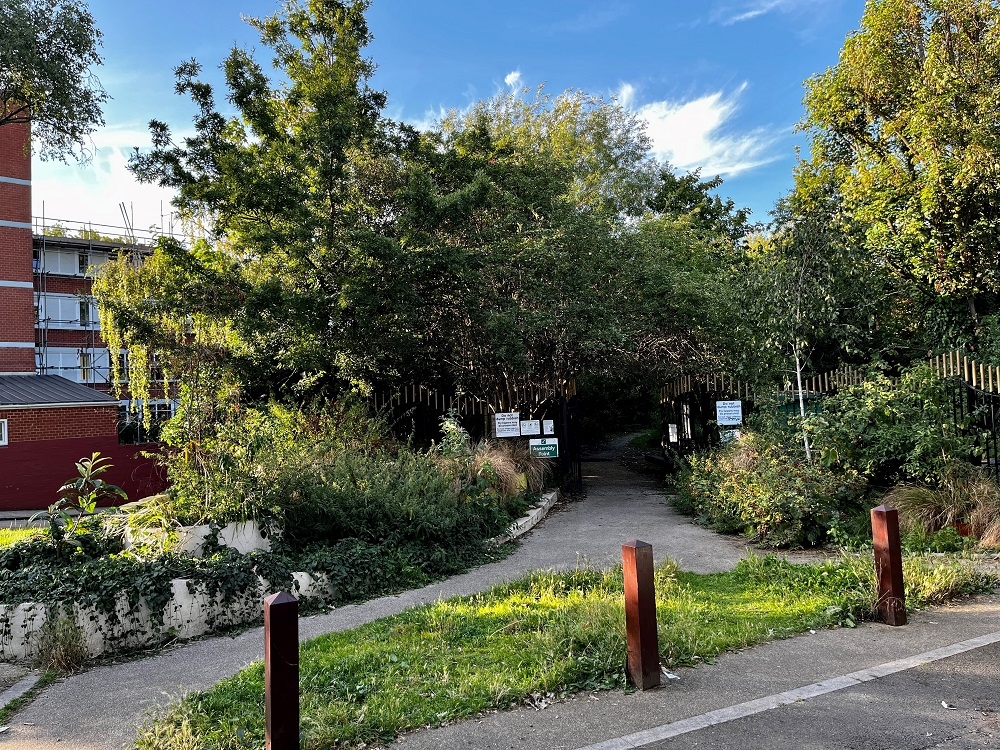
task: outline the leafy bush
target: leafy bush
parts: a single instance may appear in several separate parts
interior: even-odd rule
[[[376,449],[385,442],[385,427],[357,404],[345,403],[300,410],[273,401],[257,407],[233,406],[223,412],[213,413],[211,423],[201,415],[179,411],[165,426],[163,435],[167,448],[162,457],[171,485],[170,494],[172,511],[181,523],[194,524],[211,520],[220,524],[251,519],[261,520],[275,515],[289,498],[293,500],[301,474],[314,474],[321,471],[329,456],[347,452],[364,452]]]
[[[816,545],[825,542],[830,527],[839,519],[841,509],[855,497],[858,483],[851,477],[845,480],[818,463],[808,463],[781,444],[756,432],[744,431],[740,438],[719,450],[691,457],[690,470],[680,483],[682,502],[690,507],[699,521],[725,533],[745,533],[764,545],[779,547]]]
[[[856,472],[876,486],[887,487],[899,481],[914,481],[937,485],[944,479],[944,473],[953,461],[967,461],[973,454],[973,436],[963,433],[966,423],[956,423],[947,383],[934,374],[928,365],[920,364],[904,372],[898,382],[881,373],[874,373],[862,383],[845,387],[824,400],[822,413],[806,416],[803,426],[822,462],[839,473]]]

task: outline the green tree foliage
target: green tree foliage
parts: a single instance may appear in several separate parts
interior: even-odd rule
[[[102,62],[100,57],[101,35],[86,4],[78,0],[5,0],[0,6],[0,125],[30,121],[40,157],[64,161],[71,156],[85,160],[89,158],[88,142],[90,134],[104,122],[100,106],[107,100],[107,95],[92,69]]]
[[[540,87],[534,93],[530,90],[503,93],[474,105],[468,113],[451,112],[442,122],[440,128],[446,138],[471,127],[485,128],[499,148],[508,148],[522,154],[536,154],[560,166],[568,173],[570,182],[563,198],[580,209],[596,213],[610,220],[625,215],[637,215],[643,212],[643,203],[653,183],[655,165],[649,155],[650,142],[641,119],[615,101],[573,90],[552,97]]]
[[[272,18],[250,20],[275,56],[273,74],[238,48],[225,61],[227,97],[236,114],[224,117],[193,60],[177,68],[177,89],[197,104],[193,135],[176,142],[167,124],[151,122],[155,149],[131,160],[139,178],[175,188],[179,210],[203,236],[185,244],[164,238],[153,256],[138,264],[124,257],[106,265],[96,286],[108,346],[133,351],[130,388],[137,396],[149,391],[154,354],[168,375],[183,382],[191,430],[211,423],[215,402],[237,402],[267,396],[306,402],[312,395],[417,382],[489,395],[536,386],[556,388],[585,372],[625,372],[637,379],[675,371],[687,356],[709,352],[723,324],[714,301],[726,298],[716,272],[746,214],[708,195],[718,181],[685,183],[712,210],[699,215],[648,210],[658,171],[640,120],[615,102],[573,91],[553,97],[541,91],[504,94],[445,118],[438,128],[421,134],[381,117],[386,97],[367,85],[374,66],[360,53],[369,39],[364,14],[368,3],[319,0],[306,6],[293,0]]]
[[[859,31],[847,39],[838,64],[807,82],[805,128],[814,136],[813,161],[828,166],[849,209],[866,228],[868,250],[903,277],[917,280],[941,294],[966,299],[971,323],[976,324],[976,295],[999,290],[1000,270],[996,248],[1000,217],[996,208],[1000,200],[996,112],[1000,104],[1000,7],[988,0],[869,0]]]
[[[411,135],[379,119],[385,96],[367,86],[374,65],[360,54],[369,37],[364,15],[367,2],[312,2],[308,6],[292,1],[270,19],[250,19],[274,54],[274,66],[285,82],[276,85],[246,50],[234,49],[224,63],[228,98],[238,113],[229,119],[217,110],[213,89],[198,79],[200,67],[193,60],[177,67],[177,91],[191,96],[198,108],[193,135],[176,144],[166,123],[152,121],[153,152],[133,155],[132,169],[139,178],[177,189],[181,214],[199,226],[207,239],[186,246],[164,239],[154,258],[136,271],[123,261],[109,271],[101,286],[104,329],[120,329],[126,345],[145,348],[155,327],[171,340],[155,342],[155,348],[187,356],[189,364],[209,361],[225,369],[235,382],[269,393],[294,385],[303,375],[364,380],[373,372],[393,369],[386,352],[403,350],[410,329],[397,317],[411,293],[402,282],[408,267],[398,245],[383,232],[396,211],[391,199],[399,152]],[[156,301],[135,315],[135,296]]]
[[[762,227],[750,223],[750,209],[737,208],[733,199],[724,199],[714,192],[724,183],[719,175],[703,181],[698,170],[679,176],[668,163],[659,169],[653,193],[647,200],[647,208],[656,214],[676,218],[687,217],[703,236],[716,240],[722,240],[733,246],[745,239],[748,234]]]

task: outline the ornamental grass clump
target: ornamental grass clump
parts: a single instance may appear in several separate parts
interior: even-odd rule
[[[884,502],[899,511],[900,525],[904,531],[934,534],[959,525],[967,525],[969,533],[984,546],[993,547],[1000,546],[1000,484],[980,468],[963,461],[952,461],[942,470],[939,483],[932,485],[924,484],[898,485],[885,495]]]

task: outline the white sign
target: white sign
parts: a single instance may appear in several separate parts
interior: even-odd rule
[[[741,425],[743,421],[742,408],[742,401],[737,400],[733,401],[716,401],[717,418],[717,422],[719,426],[730,425]]]
[[[741,435],[741,431],[737,429],[732,429],[730,430],[724,430],[720,431],[720,441],[722,445],[726,445],[734,441],[739,439]]]
[[[537,435],[541,433],[540,420],[520,420],[520,436]]]
[[[532,457],[543,458],[559,458],[558,447],[558,438],[542,438],[540,439],[529,439],[529,449]]]
[[[543,430],[544,435],[555,435],[554,420],[543,420],[542,424]]]
[[[512,413],[498,413],[493,415],[495,428],[495,438],[520,437],[520,415],[517,411]]]
[[[668,441],[671,443],[679,443],[678,425],[676,424],[668,424]]]

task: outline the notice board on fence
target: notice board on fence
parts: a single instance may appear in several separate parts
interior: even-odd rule
[[[716,402],[717,420],[717,424],[721,426],[730,426],[741,425],[743,422],[742,401],[738,400]]]

